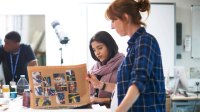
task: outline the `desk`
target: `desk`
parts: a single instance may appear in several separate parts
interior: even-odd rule
[[[0,111],[7,112],[61,112],[65,111],[70,112],[110,112],[110,109],[105,108],[101,107],[102,108],[88,109],[36,109],[26,108],[22,106],[22,97],[17,97],[17,98],[9,102],[9,103],[5,109],[0,110]]]
[[[200,103],[200,94],[199,97],[195,96],[191,96],[187,97],[179,95],[180,96],[172,95],[171,98],[171,112],[193,112],[194,106],[195,106],[195,112],[200,112],[200,107],[199,109]],[[194,105],[196,104],[196,106]]]

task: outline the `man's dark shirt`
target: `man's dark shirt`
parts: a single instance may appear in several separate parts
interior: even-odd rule
[[[20,77],[20,75],[25,75],[25,76],[28,81],[28,77],[27,68],[29,62],[36,59],[35,55],[33,51],[30,46],[30,45],[21,44],[20,47],[20,49],[18,61],[16,68],[16,71],[14,77],[14,81],[17,82],[18,82],[18,81]],[[11,64],[10,53],[9,53],[4,50],[2,44],[0,47],[0,64],[2,64],[4,73],[5,81],[6,84],[9,84],[12,79],[13,81],[13,77],[11,68]],[[12,56],[12,61],[14,65],[16,61],[16,59],[18,54],[11,54]],[[14,69],[14,66],[13,67]]]

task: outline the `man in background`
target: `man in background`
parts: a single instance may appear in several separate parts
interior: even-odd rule
[[[25,75],[26,79],[28,80],[27,66],[36,66],[38,65],[36,57],[30,45],[20,44],[21,38],[20,34],[19,33],[15,31],[10,31],[12,32],[7,33],[4,40],[5,44],[0,46],[0,64],[2,64],[4,73],[5,80],[5,84],[9,84],[11,82],[9,81],[14,81],[17,83],[20,77],[20,75]]]

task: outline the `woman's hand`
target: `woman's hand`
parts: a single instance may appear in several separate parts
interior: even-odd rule
[[[101,103],[109,104],[111,100],[110,98],[104,98],[92,97],[91,95],[90,100],[91,105],[93,103],[103,104]]]
[[[90,98],[90,102],[91,104],[96,103],[97,103],[97,97],[95,97],[91,96]]]
[[[130,108],[136,101],[138,98],[140,94],[140,93],[136,85],[134,84],[132,84],[128,89],[128,90],[124,98],[118,107],[115,111],[116,112],[127,112]]]
[[[125,110],[118,107],[115,111],[116,112],[126,112],[128,111],[123,111]]]
[[[86,80],[90,82],[94,88],[101,89],[102,89],[103,85],[103,82],[99,81],[96,77],[97,76],[92,75],[88,75],[86,78]]]

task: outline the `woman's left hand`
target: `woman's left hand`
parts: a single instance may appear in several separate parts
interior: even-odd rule
[[[90,100],[91,103],[95,103],[102,104],[102,103],[109,104],[110,102],[110,98],[106,98],[92,97],[91,95]]]
[[[92,97],[91,95],[90,99],[90,103],[96,103],[97,97]]]
[[[91,77],[87,76],[86,79],[87,80],[91,83],[94,88],[101,89],[103,86],[103,82],[99,81],[96,77],[97,76],[91,75],[89,76]]]

